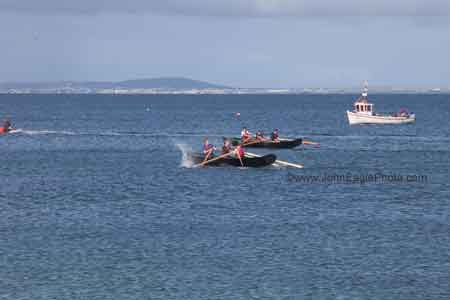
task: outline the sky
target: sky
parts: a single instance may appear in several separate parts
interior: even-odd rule
[[[364,79],[372,85],[411,87],[450,87],[450,1],[446,0],[314,0],[70,0],[0,0],[0,81],[45,81],[76,80],[115,81],[142,78],[180,76],[238,87],[358,87]]]

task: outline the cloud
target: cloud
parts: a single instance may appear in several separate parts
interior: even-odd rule
[[[309,17],[320,16],[324,17],[333,16],[450,16],[450,0],[444,0],[319,0],[38,0],[0,0],[0,12],[39,13],[84,14],[111,13],[144,13],[185,15],[192,16],[222,16],[245,17]]]

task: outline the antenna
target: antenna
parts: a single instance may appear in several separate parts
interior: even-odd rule
[[[367,97],[368,93],[368,82],[366,79],[363,84],[364,86],[362,94],[363,97]]]

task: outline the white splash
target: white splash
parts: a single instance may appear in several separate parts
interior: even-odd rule
[[[189,145],[181,143],[174,142],[174,143],[179,150],[181,151],[182,155],[182,159],[180,165],[181,167],[190,168],[194,166],[194,163],[190,158],[188,154],[188,153],[193,151],[191,147]]]
[[[10,134],[14,134],[23,132],[23,130],[21,129],[13,129],[8,132]]]
[[[15,129],[10,132],[11,133],[18,133],[30,135],[48,135],[52,134],[67,135],[76,135],[76,133],[75,132],[67,131],[61,131],[43,130],[29,130],[19,129]]]

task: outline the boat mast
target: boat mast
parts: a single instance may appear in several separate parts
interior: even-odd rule
[[[368,93],[368,82],[366,79],[364,82],[364,86],[362,94],[361,94],[364,99],[367,99]]]

